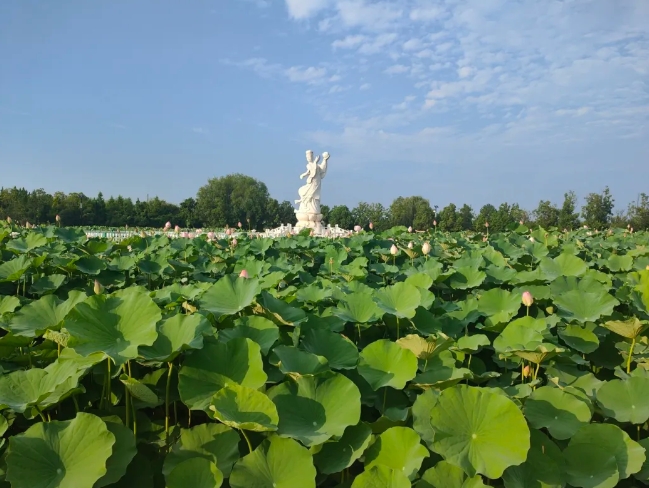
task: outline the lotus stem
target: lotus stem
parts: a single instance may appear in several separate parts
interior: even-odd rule
[[[130,428],[130,417],[131,401],[129,389],[125,387],[125,423],[127,428]],[[127,364],[129,363],[127,360]],[[130,373],[129,376],[130,378]]]
[[[627,374],[630,374],[631,370],[631,365],[633,353],[636,341],[636,337],[633,337],[628,356],[627,361],[626,370]]]
[[[253,451],[250,441],[245,432],[242,428],[241,431],[241,432],[243,436],[246,441],[247,445],[248,445],[249,453],[252,453]]]
[[[173,362],[168,362],[168,372],[165,391],[165,432],[166,444],[169,445],[169,407],[170,391],[171,377],[173,370]]]
[[[78,402],[76,398],[76,395],[73,395],[72,398],[73,402],[75,407],[76,413],[79,413],[79,407]]]
[[[43,414],[43,413],[39,407],[37,406],[35,406],[36,409],[43,422],[47,422],[47,420]]]
[[[111,369],[110,358],[107,358],[107,371],[105,383],[106,397],[106,403],[107,401],[106,409],[110,411],[111,403]]]

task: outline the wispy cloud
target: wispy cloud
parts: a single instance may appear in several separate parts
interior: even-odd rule
[[[205,135],[209,134],[209,130],[205,128],[201,127],[194,127],[190,130],[192,130],[192,132],[203,135]]]

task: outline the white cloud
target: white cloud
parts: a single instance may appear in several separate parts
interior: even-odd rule
[[[472,68],[467,66],[465,66],[458,69],[458,76],[461,78],[466,78],[470,76],[473,72]]]
[[[402,45],[403,49],[407,51],[423,50],[424,45],[420,39],[416,38],[411,38]]]
[[[376,30],[383,30],[394,25],[395,22],[402,17],[403,11],[395,6],[395,4],[385,1],[374,2],[370,3],[365,0],[338,0],[336,6],[340,20],[346,27],[358,27],[373,31]]]
[[[407,66],[399,64],[393,65],[387,68],[384,72],[391,75],[397,74],[401,74],[409,71],[411,69]]]
[[[373,54],[377,53],[381,51],[386,47],[395,42],[398,37],[397,33],[388,33],[384,34],[381,34],[372,39],[362,43],[358,51],[359,53],[364,54]]]
[[[357,47],[367,39],[367,37],[363,35],[348,35],[344,39],[336,40],[332,43],[332,47],[335,49],[339,48],[344,49],[349,49]]]
[[[429,22],[437,20],[443,17],[444,11],[442,7],[436,6],[430,6],[417,8],[412,9],[409,16],[411,20],[416,21],[425,22]]]
[[[371,88],[371,84],[369,83],[364,83],[358,88],[363,91],[368,90]]]
[[[329,0],[286,0],[286,5],[290,17],[298,20],[307,19],[315,15],[325,8],[330,4]]]
[[[201,127],[195,127],[191,129],[193,132],[198,134],[205,135],[209,133],[210,132],[206,129]]]
[[[299,83],[306,83],[310,84],[322,82],[327,73],[326,69],[321,67],[320,68],[312,67],[303,68],[303,67],[294,66],[289,68],[284,71],[285,76],[292,82]]]

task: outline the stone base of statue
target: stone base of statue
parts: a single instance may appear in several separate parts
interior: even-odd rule
[[[298,232],[306,228],[312,229],[315,234],[321,234],[324,230],[322,223],[323,214],[319,213],[311,212],[307,212],[296,210],[295,213],[296,213],[297,223],[293,228]]]

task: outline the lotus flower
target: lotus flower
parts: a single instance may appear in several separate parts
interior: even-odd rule
[[[520,225],[524,225],[524,220],[521,219],[519,222]]]
[[[146,238],[146,234],[145,231],[141,231],[140,236],[142,238]]]
[[[180,233],[180,229],[181,230],[179,226],[177,224],[174,229],[175,233],[178,233],[176,234]]]
[[[132,247],[133,246],[129,245],[128,244],[127,249],[129,252],[132,252]]]
[[[55,218],[56,222],[60,223],[61,219],[60,215],[57,214]]]
[[[390,249],[390,254],[394,256],[398,253],[398,249],[395,244],[393,244]]]
[[[370,230],[373,230],[374,226],[372,222],[370,222],[369,225]]]
[[[535,238],[534,237],[530,237],[529,240],[529,241],[533,243],[535,242]]]
[[[363,228],[359,225],[355,225],[357,226],[354,226],[354,231],[356,232],[360,232],[362,229]]]
[[[188,236],[189,238],[194,239],[196,236],[196,234],[194,233],[189,233]]]
[[[207,237],[208,235],[208,239],[213,240],[215,239],[216,235],[214,232],[208,232]]]
[[[530,367],[531,366],[527,365],[523,368],[522,373],[523,377],[526,378],[530,376]]]
[[[237,222],[239,223],[237,224],[239,228],[242,228],[242,223],[241,222]]]
[[[431,244],[430,246],[429,242],[425,242],[422,247],[422,251],[424,255],[428,255],[429,254],[431,250]]]
[[[189,238],[189,233],[187,232],[182,232],[181,235],[182,238]]]
[[[26,228],[29,229],[33,226],[27,221],[25,225]]]
[[[409,226],[408,229],[408,231],[410,234],[413,230],[412,226]]]
[[[232,235],[232,230],[229,228],[227,228],[225,233],[229,236]]]
[[[95,294],[97,295],[101,294],[103,288],[99,281],[96,278],[94,281],[94,285],[93,289]]]
[[[238,243],[237,239],[235,237],[233,240],[232,238],[231,245],[232,247],[236,247]]]
[[[489,228],[489,223],[488,222],[484,222],[486,223],[484,224],[486,228]]]
[[[166,231],[170,230],[172,226],[171,222],[167,222],[164,227],[165,232]]]
[[[436,228],[437,224],[437,221],[435,220],[434,219],[433,224]]]
[[[6,219],[9,224],[13,223],[12,222],[11,216],[10,218],[8,215],[7,219]]]
[[[247,279],[249,276],[247,270],[244,269],[240,271],[239,277],[242,278]]]
[[[529,308],[534,302],[534,300],[532,294],[528,291],[524,291],[522,295],[522,302],[525,306]]]

